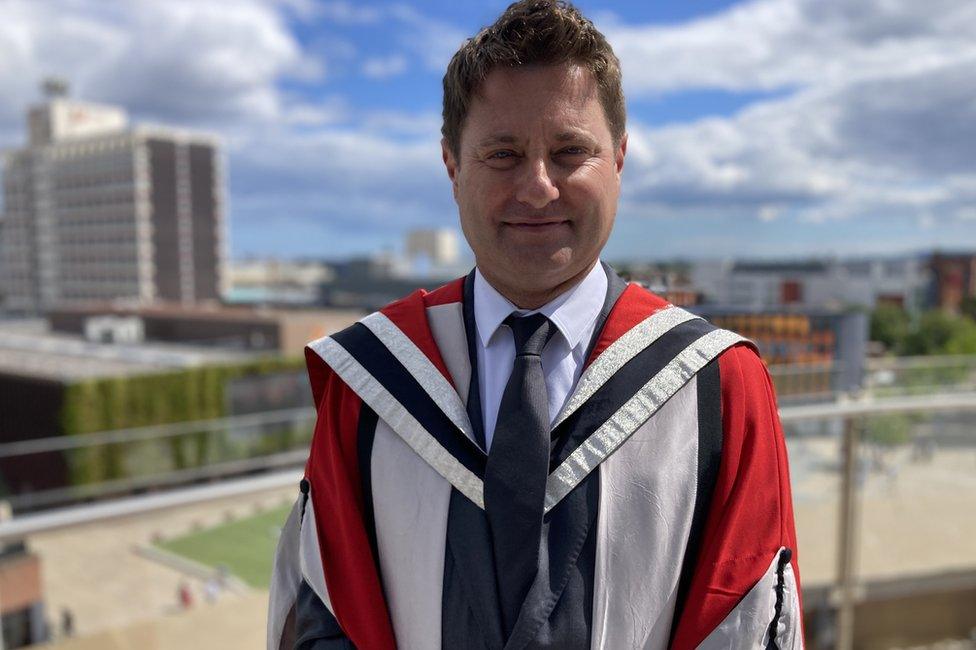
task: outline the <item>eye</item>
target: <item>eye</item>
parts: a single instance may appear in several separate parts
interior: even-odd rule
[[[581,146],[570,146],[562,149],[557,153],[574,156],[586,154],[587,150]]]
[[[483,163],[493,169],[502,170],[506,170],[516,167],[519,161],[520,154],[514,150],[508,149],[501,149],[487,152],[483,158]]]

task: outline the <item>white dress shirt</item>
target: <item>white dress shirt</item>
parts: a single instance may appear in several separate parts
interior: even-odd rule
[[[598,261],[591,270],[580,282],[540,308],[532,311],[519,309],[492,287],[477,269],[474,282],[474,312],[478,336],[477,356],[479,384],[486,444],[490,448],[501,399],[513,368],[515,352],[514,336],[503,322],[512,312],[522,316],[537,313],[545,314],[558,329],[543,350],[542,363],[548,393],[550,421],[554,421],[571,393],[581,374],[587,349],[606,295],[608,280],[602,265]]]

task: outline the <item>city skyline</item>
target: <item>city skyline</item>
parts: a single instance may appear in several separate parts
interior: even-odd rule
[[[834,2],[771,0],[644,5],[591,1],[577,3],[606,33],[622,60],[629,111],[630,142],[617,228],[606,250],[607,259],[649,259],[883,254],[976,247],[976,163],[967,151],[966,125],[976,122],[976,106],[964,99],[976,93],[976,10],[945,1],[929,5],[871,2],[854,7]],[[397,247],[411,228],[455,227],[456,212],[439,155],[440,76],[454,48],[505,7],[504,1],[455,6],[439,0],[406,4],[251,0],[244,2],[145,2],[115,7],[83,0],[45,3],[9,2],[0,36],[0,86],[0,148],[18,147],[26,140],[23,109],[40,100],[39,82],[52,73],[69,80],[74,98],[123,105],[136,119],[217,132],[224,142],[230,186],[228,201],[231,255],[338,258]]]

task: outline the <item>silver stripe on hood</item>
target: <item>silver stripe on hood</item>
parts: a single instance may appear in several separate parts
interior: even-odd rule
[[[654,376],[632,397],[587,439],[549,476],[546,495],[545,512],[549,511],[603,461],[618,448],[671,397],[702,368],[726,349],[737,343],[745,341],[743,337],[726,330],[715,330],[704,335],[690,344]]]

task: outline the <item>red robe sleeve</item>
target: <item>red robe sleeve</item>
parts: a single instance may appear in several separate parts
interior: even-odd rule
[[[359,474],[357,439],[361,400],[309,349],[306,353],[317,411],[317,420],[305,474],[310,486],[310,502],[314,510],[317,536],[332,610],[345,635],[360,649],[392,649],[397,647],[377,568],[372,553],[364,521],[362,489]]]
[[[796,539],[786,448],[771,381],[764,365],[751,347],[740,345],[729,349],[719,357],[723,435],[722,458],[698,559],[681,618],[677,623],[672,649],[694,649],[719,626],[766,572],[781,547],[792,550],[791,564],[799,591]]]

